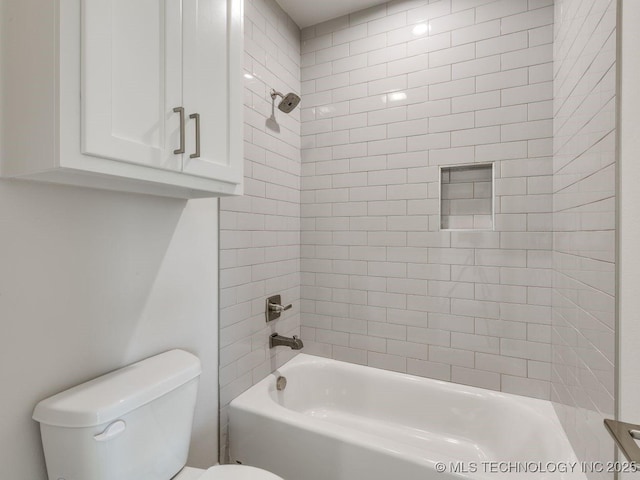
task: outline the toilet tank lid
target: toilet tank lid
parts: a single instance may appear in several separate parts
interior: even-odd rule
[[[111,422],[136,409],[174,390],[200,375],[201,367],[199,359],[193,355],[183,350],[171,350],[117,370],[77,386],[41,401],[34,410],[33,419],[45,425],[75,428],[96,426]]]

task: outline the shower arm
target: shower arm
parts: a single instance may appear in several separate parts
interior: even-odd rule
[[[274,100],[278,97],[284,98],[284,95],[280,92],[279,92],[274,89],[272,89],[270,94],[273,101]]]

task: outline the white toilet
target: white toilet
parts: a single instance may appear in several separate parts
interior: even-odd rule
[[[110,373],[44,400],[36,406],[33,417],[40,425],[49,480],[283,480],[279,477],[262,469],[238,465],[215,466],[205,471],[186,467],[196,396],[201,368],[199,358],[181,350],[172,350]]]

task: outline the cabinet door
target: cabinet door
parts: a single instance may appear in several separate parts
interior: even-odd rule
[[[180,171],[182,167],[182,155],[173,153],[180,145],[180,114],[173,109],[182,106],[182,21],[181,0],[82,0],[82,123],[82,152],[89,155],[165,169]]]
[[[240,184],[243,178],[243,132],[242,63],[243,59],[242,16],[242,0],[183,0],[183,70],[183,92],[185,108],[187,112],[187,149],[184,156],[183,169],[184,173]]]

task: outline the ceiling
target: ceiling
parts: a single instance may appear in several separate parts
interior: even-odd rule
[[[300,28],[304,28],[313,25],[379,4],[383,3],[387,0],[276,0],[279,5],[287,12]]]

